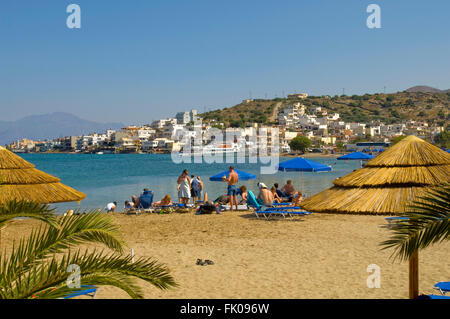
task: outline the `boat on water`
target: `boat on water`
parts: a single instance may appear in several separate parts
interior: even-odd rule
[[[213,144],[207,145],[203,147],[199,146],[194,146],[191,150],[191,152],[187,152],[182,150],[180,151],[179,156],[195,156],[212,155],[238,153],[242,151],[242,147],[238,144],[237,143],[233,143],[231,144]]]

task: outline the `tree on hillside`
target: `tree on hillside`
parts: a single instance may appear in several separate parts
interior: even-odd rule
[[[436,135],[434,139],[435,143],[441,147],[450,148],[450,132],[447,130]]]
[[[298,136],[297,136],[289,142],[289,145],[292,150],[296,151],[300,151],[304,153],[308,147],[309,147],[312,145],[312,141],[308,138],[305,136],[300,135]]]

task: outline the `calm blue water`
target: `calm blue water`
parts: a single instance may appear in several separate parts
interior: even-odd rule
[[[65,203],[55,205],[60,211],[73,208],[90,209],[103,209],[108,202],[116,201],[121,209],[125,200],[130,200],[131,195],[139,195],[144,187],[150,188],[155,194],[156,200],[160,200],[165,194],[170,194],[173,199],[177,199],[176,180],[183,169],[187,168],[189,173],[201,177],[204,183],[210,199],[214,199],[226,192],[226,183],[209,181],[209,177],[227,169],[231,165],[226,163],[202,164],[173,164],[170,154],[106,154],[102,155],[92,154],[21,154],[23,158],[32,163],[39,169],[60,178],[63,183],[87,194],[87,198],[79,204],[75,203]],[[292,179],[295,186],[308,196],[315,194],[331,186],[334,179],[347,174],[353,170],[359,168],[359,161],[338,161],[333,158],[310,158],[315,161],[332,166],[333,171],[320,173],[278,172],[273,175],[260,175],[260,166],[265,164],[234,164],[235,168],[255,174],[257,179],[240,183],[255,191],[257,190],[256,183],[263,182],[270,187],[277,181],[281,188],[287,179]]]

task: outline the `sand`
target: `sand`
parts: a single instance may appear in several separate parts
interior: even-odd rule
[[[161,291],[146,283],[142,283],[146,298],[362,298],[408,298],[408,263],[390,260],[391,251],[381,251],[378,244],[390,236],[388,229],[379,226],[386,224],[383,216],[360,216],[325,214],[313,214],[307,217],[288,220],[259,220],[247,212],[232,213],[226,212],[220,215],[171,214],[167,215],[145,214],[136,216],[114,213],[114,220],[119,224],[130,249],[134,249],[136,257],[151,256],[168,265],[179,287],[171,290]],[[420,293],[432,293],[435,282],[450,280],[450,241],[428,248],[420,253]],[[27,233],[38,221],[20,220],[2,230],[2,247],[10,248],[13,240]],[[367,267],[371,264],[377,264],[381,270],[381,288],[367,288]],[[96,298],[128,298],[126,294],[113,287],[100,287]],[[213,260],[215,265],[201,266],[196,265],[197,258]]]

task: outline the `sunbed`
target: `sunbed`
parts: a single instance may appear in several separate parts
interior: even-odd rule
[[[440,295],[429,295],[427,296],[431,299],[446,299],[450,300],[450,296]]]
[[[434,288],[440,291],[442,295],[444,295],[449,292],[450,292],[450,282],[440,282],[435,285],[434,284]]]
[[[84,289],[67,295],[62,299],[70,299],[79,296],[86,295],[90,296],[94,299],[98,288],[92,285],[82,285],[81,287],[86,289]]]
[[[386,227],[389,228],[396,224],[397,223],[401,221],[404,221],[409,219],[408,217],[394,216],[395,217],[390,217],[384,218],[387,220],[388,224],[382,227]]]
[[[249,189],[247,199],[247,206],[255,208],[254,213],[258,219],[260,215],[268,219],[269,217],[278,215],[286,218],[286,216],[293,217],[291,216],[307,215],[312,213],[304,211],[301,207],[296,206],[292,206],[280,205],[280,207],[267,207],[262,205],[257,201],[255,195]]]
[[[249,209],[247,205],[245,205],[241,204],[237,206],[237,210],[247,210]],[[231,208],[231,206],[229,205],[219,205],[219,208],[222,210],[230,210]],[[233,207],[234,210],[236,208],[234,204]]]

